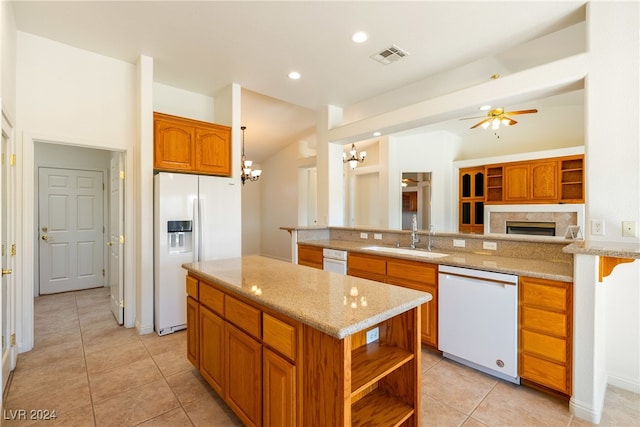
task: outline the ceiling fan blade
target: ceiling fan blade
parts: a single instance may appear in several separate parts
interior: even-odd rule
[[[526,110],[523,110],[507,112],[503,113],[506,115],[510,115],[523,114],[537,113],[539,111],[536,109],[530,109]]]
[[[460,120],[464,120],[475,119],[485,118],[487,116],[477,116],[473,117],[470,117],[460,118]]]
[[[503,120],[504,119],[508,120],[508,126],[512,126],[519,122],[516,121],[511,118],[506,116],[503,116]]]
[[[485,118],[485,119],[479,122],[470,128],[471,129],[473,129],[479,126],[480,126],[485,123],[489,122],[492,119],[490,118]]]

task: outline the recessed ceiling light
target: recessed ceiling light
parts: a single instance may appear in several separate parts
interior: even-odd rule
[[[296,71],[293,71],[288,74],[288,77],[293,80],[297,80],[301,78],[301,74],[300,73]]]
[[[361,43],[365,42],[368,38],[368,34],[362,31],[360,31],[355,33],[352,36],[352,41],[356,43]]]
[[[491,107],[491,105],[487,105],[489,104],[485,105],[484,105],[479,108],[482,111],[486,111],[490,109]]]
[[[377,131],[372,134],[374,135],[372,136],[377,137],[381,135],[381,132]]]

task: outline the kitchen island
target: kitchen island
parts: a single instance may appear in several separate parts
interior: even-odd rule
[[[188,358],[246,425],[336,425],[395,425],[418,426],[421,418],[420,349],[420,306],[431,300],[431,294],[349,276],[345,276],[258,256],[183,264],[187,270]]]

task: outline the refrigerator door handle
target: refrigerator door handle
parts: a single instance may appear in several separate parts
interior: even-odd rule
[[[199,209],[198,204],[199,206],[199,201],[197,198],[193,200],[193,209],[192,216],[194,225],[193,230],[193,240],[194,238],[193,245],[193,261],[195,262],[200,260],[200,237],[199,233],[200,227],[200,219],[198,213]]]
[[[203,199],[199,198],[198,201],[198,215],[199,225],[197,230],[199,247],[198,249],[199,257],[200,262],[205,260],[205,247],[207,245],[203,241],[205,235],[206,237],[205,229],[204,231],[206,221],[204,220],[205,216],[205,203]]]

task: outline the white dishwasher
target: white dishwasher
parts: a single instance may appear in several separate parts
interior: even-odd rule
[[[343,275],[347,275],[347,251],[325,248],[323,250],[323,270],[338,273]]]
[[[484,372],[517,384],[520,383],[517,364],[518,358],[518,277],[514,275],[440,265],[439,271],[438,312],[439,312],[438,345],[444,356]]]

